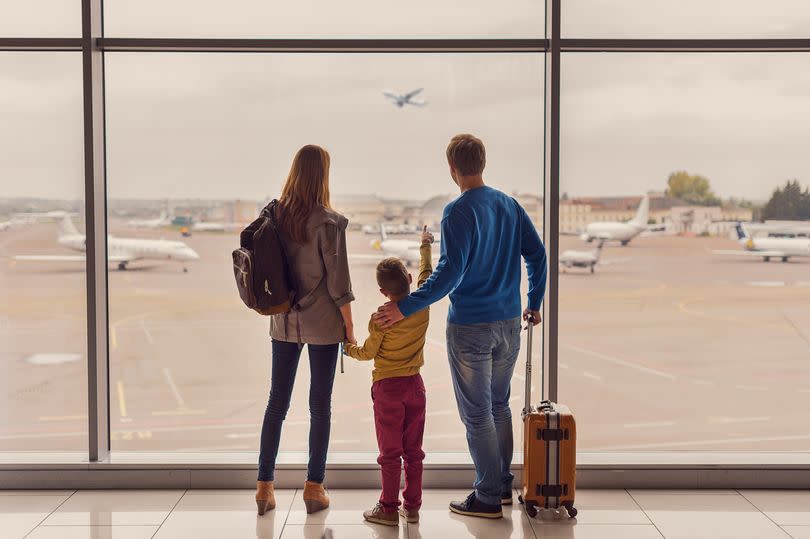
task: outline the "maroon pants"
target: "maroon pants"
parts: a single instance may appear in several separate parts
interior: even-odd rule
[[[373,383],[372,388],[376,433],[380,454],[377,460],[381,467],[382,491],[379,501],[385,512],[395,512],[399,505],[399,494],[401,471],[403,460],[405,472],[405,488],[403,494],[405,508],[417,510],[421,507],[423,461],[425,456],[422,447],[425,419],[426,396],[425,387],[420,374],[383,379]]]

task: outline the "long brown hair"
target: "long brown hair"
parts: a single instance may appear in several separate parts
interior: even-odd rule
[[[306,224],[312,209],[319,205],[330,208],[329,179],[330,155],[324,148],[316,145],[307,145],[298,150],[293,160],[290,171],[279,200],[280,210],[278,218],[281,230],[289,238],[298,243],[304,243],[308,241]]]

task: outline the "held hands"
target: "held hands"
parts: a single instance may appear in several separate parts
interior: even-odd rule
[[[531,310],[527,307],[523,312],[522,318],[524,321],[532,323],[535,326],[541,323],[541,316],[540,311]]]
[[[353,326],[346,326],[345,331],[345,342],[350,344],[357,345],[357,341],[354,334],[354,330]]]
[[[377,312],[373,316],[374,322],[378,324],[382,329],[386,329],[395,323],[405,318],[399,309],[396,302],[392,301],[391,300],[378,308]]]
[[[434,243],[434,237],[432,233],[428,229],[427,225],[424,225],[423,230],[421,236],[421,241],[422,245],[429,245]]]

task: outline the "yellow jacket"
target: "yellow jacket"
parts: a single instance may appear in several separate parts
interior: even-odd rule
[[[372,316],[368,326],[369,336],[361,347],[347,342],[344,347],[345,354],[359,360],[374,360],[373,382],[387,378],[408,376],[418,374],[424,362],[423,352],[429,320],[429,308],[425,308],[396,323],[386,330],[379,329]],[[421,286],[428,278],[432,272],[431,245],[423,244],[420,248],[420,265],[417,286]]]

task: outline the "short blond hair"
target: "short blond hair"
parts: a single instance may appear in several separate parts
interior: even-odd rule
[[[448,161],[461,175],[466,176],[478,175],[482,173],[485,167],[486,161],[486,154],[484,145],[482,141],[473,135],[469,134],[460,134],[453,137],[447,147],[446,153]]]

